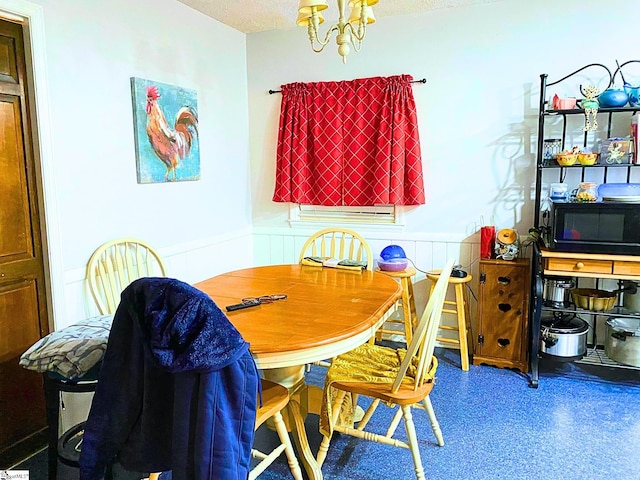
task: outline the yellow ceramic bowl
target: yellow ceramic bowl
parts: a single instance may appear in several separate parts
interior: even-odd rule
[[[582,165],[593,165],[597,162],[598,154],[596,153],[582,153],[578,154],[578,162]]]
[[[575,164],[578,159],[578,154],[571,154],[559,153],[556,157],[558,164],[562,166],[570,166],[574,164]]]

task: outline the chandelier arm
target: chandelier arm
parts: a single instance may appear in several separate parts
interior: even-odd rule
[[[349,23],[345,24],[345,32],[348,28],[350,34],[351,40],[350,42],[356,52],[358,52],[361,50],[362,44],[366,34],[366,28],[363,29],[361,35],[358,35],[356,27]]]
[[[323,46],[321,48],[319,51],[320,51],[330,42],[333,32],[338,31],[339,33],[339,26],[338,24],[334,24],[326,33],[323,41],[320,41],[316,33],[316,42]]]

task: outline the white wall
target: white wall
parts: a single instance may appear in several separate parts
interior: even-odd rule
[[[525,234],[532,225],[531,185],[535,177],[535,145],[540,74],[547,73],[553,81],[588,63],[601,62],[615,69],[615,60],[625,61],[639,57],[635,37],[637,22],[629,10],[637,7],[637,3],[620,0],[594,0],[587,2],[576,0],[526,2],[519,0],[505,0],[493,4],[443,9],[419,15],[382,17],[368,30],[362,52],[349,54],[347,65],[342,64],[333,41],[322,54],[311,53],[305,29],[251,34],[247,36],[251,158],[254,225],[263,228],[287,227],[288,205],[272,203],[280,95],[270,95],[266,92],[288,82],[326,81],[409,73],[416,79],[427,78],[427,85],[415,85],[413,89],[418,111],[425,177],[426,205],[409,209],[403,236],[442,234],[466,238],[476,232],[482,217],[487,223],[493,217],[498,228],[515,228]],[[323,29],[333,21],[336,9],[332,4]]]
[[[247,182],[247,117],[245,39],[243,35],[173,0],[112,0],[108,2],[56,0],[43,2],[47,32],[54,146],[59,171],[57,177],[63,209],[60,221],[64,237],[68,238],[63,251],[66,268],[82,267],[97,244],[116,235],[130,235],[144,238],[161,248],[202,239],[247,226],[250,221],[247,189],[237,188]],[[139,185],[136,181],[130,77],[139,77],[196,89],[198,100],[202,181]],[[80,234],[84,241],[79,245],[74,241]]]
[[[310,232],[288,228],[288,205],[271,203],[280,97],[266,92],[287,82],[333,80],[408,73],[429,82],[414,87],[421,131],[427,205],[408,209],[404,232],[364,231],[377,250],[389,242],[404,243],[422,268],[437,266],[450,251],[462,263],[476,259],[477,224],[493,217],[498,228],[515,227],[523,233],[531,226],[532,204],[527,195],[534,176],[534,148],[539,73],[557,78],[585,64],[598,61],[607,65],[637,57],[634,14],[625,15],[630,3],[622,0],[580,2],[576,0],[527,2],[507,0],[493,4],[440,10],[413,16],[382,17],[370,30],[361,53],[352,53],[344,66],[332,45],[322,54],[311,53],[304,29],[244,35],[173,0],[89,2],[77,0],[0,0],[0,7],[24,4],[42,6],[51,136],[51,181],[55,202],[55,226],[60,235],[51,254],[62,265],[63,301],[56,311],[55,326],[63,326],[91,312],[83,296],[84,266],[92,251],[103,241],[120,236],[142,237],[167,257],[171,275],[193,282],[225,270],[281,260],[289,245]],[[192,88],[198,92],[202,181],[138,186],[135,179],[135,153],[129,78],[136,76]],[[257,233],[254,260],[252,248],[252,225]]]
[[[334,41],[320,55],[311,52],[305,28],[247,35],[252,203],[256,264],[295,261],[301,240],[316,229],[291,229],[288,223],[288,204],[272,203],[280,96],[266,93],[287,83],[341,80],[406,73],[428,82],[413,87],[418,112],[427,204],[406,209],[406,225],[401,232],[355,226],[372,245],[375,256],[388,243],[400,243],[421,270],[441,267],[450,255],[474,273],[472,288],[477,292],[478,226],[492,221],[499,228],[515,228],[524,235],[533,224],[532,184],[535,179],[535,157],[540,75],[546,72],[552,82],[587,64],[597,62],[615,69],[615,62],[640,58],[635,40],[637,29],[637,3],[623,0],[542,0],[534,2],[506,0],[490,4],[437,10],[418,15],[382,17],[369,29],[361,53],[351,53],[343,66]],[[331,2],[322,33],[336,20],[336,8]],[[417,299],[424,303],[424,274],[418,273]],[[557,93],[581,97],[577,90],[565,87]],[[596,80],[602,72],[594,69]]]
[[[227,270],[251,265],[251,195],[249,187],[248,114],[245,35],[173,0],[111,0],[107,2],[76,0],[0,0],[0,8],[11,10],[41,5],[43,25],[44,62],[48,93],[41,90],[35,93],[48,101],[50,118],[39,121],[50,129],[51,154],[45,159],[53,178],[46,179],[45,199],[57,215],[49,220],[49,231],[58,231],[50,246],[52,257],[61,265],[62,275],[52,280],[63,301],[57,303],[54,327],[59,328],[92,313],[92,305],[86,305],[83,289],[84,268],[93,250],[104,241],[119,237],[140,237],[156,247],[167,260],[170,275],[193,282]],[[191,88],[197,92],[201,162],[201,181],[138,185],[136,181],[134,133],[130,81],[133,76]]]

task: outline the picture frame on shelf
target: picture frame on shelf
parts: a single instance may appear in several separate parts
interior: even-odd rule
[[[611,138],[602,141],[600,149],[600,164],[610,165],[617,164],[629,164],[631,159],[631,140],[624,138]]]

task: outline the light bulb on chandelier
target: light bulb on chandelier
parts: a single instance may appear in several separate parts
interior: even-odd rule
[[[331,26],[321,41],[319,34],[319,25],[325,21],[322,12],[328,8],[328,0],[300,0],[297,21],[299,26],[307,27],[312,50],[317,53],[321,52],[329,42],[333,33],[337,31],[336,40],[338,47],[338,52],[341,56],[344,64],[347,60],[347,56],[353,47],[356,52],[360,51],[366,32],[367,25],[375,22],[372,6],[378,3],[378,0],[349,0],[348,4],[352,9],[348,19],[345,14],[347,0],[337,0],[339,15],[338,22]]]

